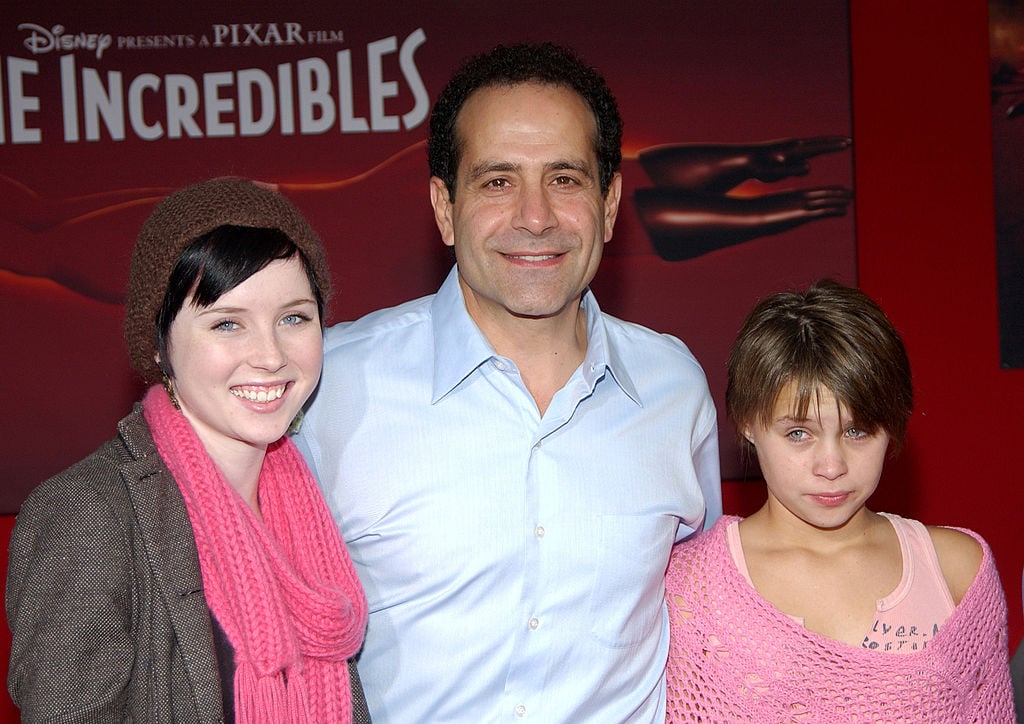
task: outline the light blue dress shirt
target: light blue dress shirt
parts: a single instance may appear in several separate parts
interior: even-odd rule
[[[586,358],[541,417],[512,360],[497,355],[467,313],[454,269],[438,293],[328,330],[322,382],[296,440],[320,480],[369,598],[370,620],[359,668],[374,723],[469,722],[664,722],[664,668],[668,645],[663,579],[672,544],[721,516],[721,502],[715,409],[701,368],[680,340],[604,315],[589,290],[583,300],[588,337]]]

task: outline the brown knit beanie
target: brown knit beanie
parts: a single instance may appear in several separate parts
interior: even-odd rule
[[[278,229],[286,234],[307,258],[326,302],[330,293],[330,278],[325,252],[317,235],[294,205],[282,196],[243,179],[221,178],[190,185],[172,194],[159,203],[145,222],[136,241],[131,261],[124,327],[131,364],[146,382],[155,382],[161,379],[161,372],[154,359],[157,353],[157,316],[166,295],[170,274],[182,251],[194,240],[220,226],[231,225]]]

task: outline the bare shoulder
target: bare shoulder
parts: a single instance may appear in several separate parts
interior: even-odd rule
[[[939,562],[944,577],[956,604],[963,598],[978,572],[983,558],[983,549],[976,539],[962,531],[936,526],[928,526],[929,531]]]

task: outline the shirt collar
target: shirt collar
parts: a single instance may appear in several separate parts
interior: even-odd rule
[[[482,364],[496,357],[496,352],[467,312],[455,265],[434,297],[431,306],[434,346],[434,361],[432,403],[436,403],[452,391]],[[581,367],[583,377],[591,391],[606,371],[611,372],[611,377],[627,396],[641,407],[642,402],[628,373],[617,345],[609,335],[601,311],[593,294],[588,288],[584,293],[581,303],[587,322],[588,349]]]
[[[431,318],[433,327],[434,361],[432,403],[436,403],[449,393],[481,365],[495,356],[495,351],[468,313],[458,279],[457,266],[454,266],[431,302]]]
[[[581,369],[584,379],[591,390],[606,371],[611,373],[611,377],[619,387],[633,402],[642,407],[642,401],[627,370],[627,366],[622,358],[621,349],[622,342],[610,335],[603,315],[592,291],[588,288],[584,293],[581,304],[585,314],[587,325],[588,348]]]

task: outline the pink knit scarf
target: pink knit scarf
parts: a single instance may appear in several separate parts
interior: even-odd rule
[[[236,671],[234,681],[236,721],[240,724],[265,723],[351,722],[351,701],[346,661],[359,650],[368,616],[365,597],[337,528],[309,470],[292,442],[286,437],[268,447],[259,481],[260,520],[227,482],[205,450],[188,420],[174,407],[160,385],[150,388],[142,406],[159,453],[181,489],[195,536],[207,603],[234,648]]]

